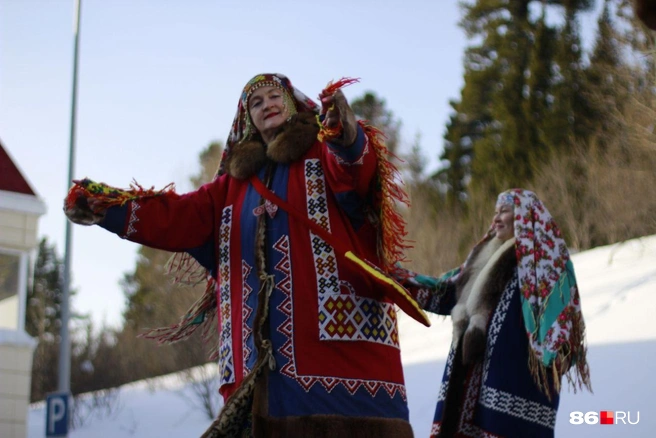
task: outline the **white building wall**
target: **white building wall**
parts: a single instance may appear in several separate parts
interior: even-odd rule
[[[33,350],[37,342],[23,332],[15,330],[0,329],[0,438],[25,438],[27,433],[27,410],[29,402]]]
[[[33,352],[37,343],[24,330],[30,253],[37,247],[37,225],[39,216],[45,213],[45,205],[36,197],[0,190],[0,254],[16,257],[17,282],[10,281],[17,289],[15,294],[4,292],[4,299],[0,300],[0,438],[25,438],[27,433],[26,422],[30,391]]]

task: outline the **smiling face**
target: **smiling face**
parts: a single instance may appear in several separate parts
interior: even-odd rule
[[[288,118],[290,114],[288,109],[285,104],[284,91],[278,87],[272,86],[265,86],[257,89],[251,94],[248,100],[248,109],[251,120],[253,124],[262,137],[265,143],[269,143],[274,138],[276,133],[279,128]]]
[[[493,219],[493,223],[497,238],[503,241],[505,241],[514,237],[513,220],[513,206],[509,204],[500,204],[495,209],[495,214]]]

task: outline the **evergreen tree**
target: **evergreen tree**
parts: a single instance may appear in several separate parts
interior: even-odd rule
[[[531,12],[531,1],[478,0],[464,6],[464,17],[460,24],[474,44],[467,49],[465,56],[465,85],[462,90],[460,102],[452,104],[455,112],[448,125],[442,159],[447,161],[445,168],[436,176],[446,183],[452,193],[448,196],[452,203],[474,190],[490,196],[510,186],[525,185],[532,179],[535,166],[548,157],[554,120],[560,117],[571,122],[572,111],[578,111],[577,101],[563,91],[562,96],[554,91],[558,72],[556,58],[559,49],[563,58],[561,62],[580,65],[580,47],[576,14],[592,6],[589,0],[570,0],[542,2],[540,13]],[[547,2],[569,12],[568,19],[562,30],[549,26],[544,16]],[[571,55],[573,61],[564,58]],[[567,37],[569,42],[560,42]]]
[[[622,127],[618,125],[618,114],[622,113],[629,93],[626,82],[621,79],[621,72],[624,68],[621,57],[620,36],[614,27],[611,17],[610,2],[606,0],[602,13],[597,22],[598,26],[589,66],[586,71],[586,79],[588,86],[586,92],[590,105],[590,110],[592,114],[590,130],[594,132],[597,146],[606,149],[608,137]]]
[[[571,149],[572,144],[581,142],[588,137],[591,118],[591,106],[588,100],[587,85],[582,57],[582,51],[577,16],[578,10],[581,6],[580,2],[575,0],[563,0],[564,23],[559,32],[556,48],[553,67],[556,73],[552,87],[553,104],[545,136],[547,145],[552,153],[566,152]]]
[[[63,289],[63,261],[57,253],[55,245],[48,242],[47,238],[43,238],[39,243],[32,286],[27,292],[25,330],[38,341],[32,364],[31,393],[30,401],[42,400],[47,393],[57,390],[58,367],[61,321],[61,301]],[[71,310],[70,315],[72,321],[79,321],[88,317]],[[75,296],[75,291],[71,289],[69,299]]]
[[[28,290],[27,297],[25,329],[30,335],[40,340],[54,341],[59,335],[61,324],[61,313],[60,309],[63,286],[63,262],[56,252],[55,245],[48,242],[45,236],[39,243],[32,287]]]
[[[392,154],[397,155],[400,139],[400,134],[401,122],[396,119],[391,111],[387,109],[385,100],[380,98],[373,92],[368,91],[363,96],[353,100],[350,104],[357,118],[365,121],[379,129],[384,133],[386,137],[385,142],[388,149]]]
[[[198,174],[190,178],[193,187],[197,188],[206,183],[212,181],[218,169],[223,151],[223,143],[217,141],[211,143],[206,149],[201,152],[199,159],[200,170]]]
[[[526,81],[529,93],[524,102],[524,109],[529,123],[534,126],[530,134],[529,146],[532,150],[532,166],[535,167],[539,163],[546,161],[549,155],[548,147],[543,146],[549,144],[550,133],[549,117],[554,99],[551,88],[554,76],[552,66],[557,40],[557,30],[547,25],[546,18],[547,7],[543,3],[540,17],[536,24],[533,40],[534,47],[530,54],[529,67],[529,76]]]

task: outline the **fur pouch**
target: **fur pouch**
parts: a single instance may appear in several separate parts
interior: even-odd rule
[[[89,206],[87,199],[81,196],[76,199],[75,204],[71,207],[67,209],[66,202],[63,210],[70,221],[76,224],[83,225],[92,225],[100,223],[104,217],[104,213],[94,213]]]

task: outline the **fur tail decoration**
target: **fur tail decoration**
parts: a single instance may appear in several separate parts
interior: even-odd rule
[[[130,189],[121,189],[113,187],[103,183],[95,182],[87,178],[80,180],[73,180],[74,184],[69,191],[65,201],[65,207],[68,209],[73,209],[80,198],[92,199],[96,201],[91,209],[97,212],[112,206],[119,205],[123,205],[128,202],[135,199],[142,199],[147,197],[162,196],[178,197],[174,189],[174,184],[171,183],[161,190],[154,190],[154,186],[149,189],[145,189],[135,181],[130,185]]]
[[[379,186],[377,189],[378,197],[376,201],[379,218],[380,236],[378,244],[378,251],[381,258],[383,267],[386,273],[394,272],[398,263],[406,261],[405,250],[411,248],[405,238],[407,234],[406,227],[406,221],[397,209],[397,203],[402,203],[409,207],[410,203],[408,196],[401,186],[401,180],[399,171],[389,159],[390,153],[382,140],[384,134],[378,129],[359,120],[359,123],[369,141],[369,145],[373,148],[377,158],[378,174],[378,182]]]

